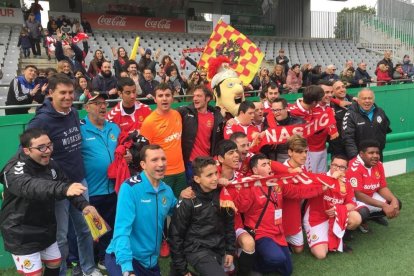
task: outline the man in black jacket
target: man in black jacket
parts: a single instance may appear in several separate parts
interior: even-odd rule
[[[98,216],[95,208],[91,206],[82,195],[87,189],[80,183],[71,183],[57,164],[51,157],[53,150],[53,144],[44,130],[33,128],[24,132],[20,137],[22,151],[18,153],[6,164],[1,173],[1,182],[5,184],[4,200],[2,206],[0,220],[1,230],[5,245],[5,249],[12,254],[18,271],[26,275],[42,276],[42,260],[46,265],[44,275],[52,276],[59,275],[59,269],[61,261],[61,255],[56,240],[55,200],[68,198],[75,207],[85,213],[91,212],[94,216]]]
[[[201,85],[194,88],[193,97],[193,103],[187,106],[183,106],[177,109],[182,118],[183,131],[182,134],[182,145],[183,157],[186,168],[186,176],[188,181],[192,180],[193,175],[191,163],[197,156],[213,156],[214,151],[217,143],[223,139],[224,118],[218,110],[208,105],[209,101],[213,98],[211,93],[205,86]]]
[[[226,210],[220,206],[220,197],[221,188],[218,188],[218,179],[216,161],[211,157],[196,157],[193,163],[194,173],[194,181],[192,186],[196,196],[194,199],[182,199],[178,203],[170,224],[169,238],[172,254],[173,265],[177,275],[191,275],[187,267],[188,262],[200,275],[210,276],[208,275],[222,276],[226,275],[224,268],[230,268],[233,263],[233,257],[235,250],[234,211],[231,209]]]
[[[366,70],[367,66],[367,64],[363,62],[362,62],[358,64],[358,68],[355,71],[354,81],[359,84],[360,87],[366,87],[367,85],[367,83],[369,83],[373,81],[373,79]]]
[[[351,159],[358,155],[358,146],[361,141],[366,140],[376,140],[380,145],[380,159],[383,160],[383,156],[382,152],[385,146],[386,138],[386,134],[391,132],[390,126],[390,122],[384,111],[375,104],[375,96],[373,91],[367,88],[365,88],[359,92],[357,102],[354,102],[346,113],[343,119],[342,130],[342,137],[348,158]]]
[[[92,83],[92,89],[100,92],[100,94],[107,94],[109,99],[118,99],[117,81],[116,77],[112,75],[111,68],[111,63],[108,61],[104,61],[101,67],[101,71],[98,75],[93,78]],[[109,106],[113,108],[116,104],[116,102],[111,102]]]

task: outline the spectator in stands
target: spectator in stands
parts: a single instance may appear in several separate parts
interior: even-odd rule
[[[51,35],[55,35],[56,33],[57,28],[58,30],[58,26],[54,18],[50,16],[49,18],[49,22],[47,24],[47,29]]]
[[[354,188],[357,205],[357,209],[361,216],[363,222],[359,228],[363,233],[367,233],[369,229],[366,222],[369,218],[380,224],[387,226],[388,222],[385,217],[392,219],[398,217],[402,206],[401,202],[390,190],[387,186],[383,164],[380,160],[381,145],[375,140],[363,140],[359,145],[359,154],[349,162],[349,167],[346,174],[346,178],[348,182]]]
[[[142,94],[141,97],[145,97],[148,98],[147,104],[153,104],[154,93],[154,89],[159,85],[159,82],[155,80],[153,75],[151,69],[147,68],[145,69],[144,70],[143,75],[140,79],[140,86],[142,90]]]
[[[369,74],[366,69],[367,68],[367,64],[364,62],[360,62],[358,65],[358,67],[355,72],[354,82],[358,84],[361,87],[366,87],[367,85],[367,83],[369,83],[373,81],[373,79]]]
[[[289,70],[289,59],[286,55],[285,57],[285,53],[284,49],[280,49],[278,53],[279,53],[277,57],[276,58],[276,64],[278,65],[282,65],[284,68],[284,73],[286,74]]]
[[[298,93],[299,90],[302,86],[302,73],[300,69],[300,65],[298,64],[294,64],[288,72],[287,78],[286,81],[286,87],[289,94],[296,93]]]
[[[384,65],[388,66],[387,69],[388,75],[391,79],[393,75],[394,66],[392,60],[392,55],[391,51],[388,50],[384,52],[384,58],[380,61],[378,62],[377,67],[378,68],[380,64],[384,64]]]
[[[145,118],[151,113],[151,109],[146,105],[136,100],[136,88],[135,84],[131,78],[127,77],[119,79],[118,84],[119,95],[122,101],[118,103],[111,110],[107,115],[107,119],[112,122],[116,124],[120,127],[122,136],[126,137],[128,133],[130,133],[136,130],[139,131]]]
[[[167,71],[170,66],[176,66],[175,63],[174,63],[169,55],[164,55],[166,56],[163,56],[160,63],[160,67],[162,67],[164,71],[164,72],[168,72]]]
[[[33,65],[27,65],[24,70],[23,75],[15,77],[10,83],[6,102],[6,106],[13,105],[21,105],[32,104],[33,100],[42,103],[44,99],[44,92],[47,87],[47,84],[42,86],[40,84],[36,84],[35,80],[37,76],[37,67]],[[6,109],[5,112],[6,115],[20,114],[27,114],[30,108],[16,108],[14,109]]]
[[[82,72],[78,70],[79,71],[75,71],[74,74],[75,79],[77,79],[81,77],[85,77]]]
[[[411,62],[409,55],[404,55],[403,61],[402,65],[404,73],[410,78],[414,76],[414,67],[412,63]]]
[[[321,65],[318,65],[314,66],[311,72],[310,79],[311,85],[317,85],[319,81],[322,77],[322,69]]]
[[[139,74],[137,69],[138,67],[137,63],[133,60],[129,60],[125,66],[124,66],[128,73],[128,77],[132,79],[134,81],[136,88],[137,95],[140,97],[142,96],[142,90],[140,86],[140,79],[142,78],[141,74]]]
[[[23,52],[25,58],[31,57],[30,56],[31,43],[29,35],[27,28],[22,28],[19,38],[17,46],[20,47],[21,47],[21,52]]]
[[[358,145],[364,140],[372,139],[378,141],[380,153],[380,160],[382,161],[383,157],[382,152],[385,146],[386,140],[386,134],[391,132],[390,126],[390,122],[384,111],[375,104],[375,96],[373,91],[367,88],[364,88],[359,92],[357,101],[352,104],[344,116],[343,123],[342,139],[346,149],[347,156],[351,159],[358,155]]]
[[[54,75],[57,74],[57,70],[54,68],[50,67],[45,69],[46,70],[45,73],[48,78],[49,78]]]
[[[99,50],[99,49],[95,51],[93,58],[90,62],[87,73],[93,78],[94,77],[101,72],[100,71],[103,62],[106,61],[106,60],[103,54],[102,50]]]
[[[275,65],[273,73],[270,76],[271,81],[277,85],[280,93],[283,94],[288,92],[284,89],[287,87],[286,82],[286,77],[284,69],[284,66],[278,64],[276,65]]]
[[[185,95],[184,94],[184,89],[187,89],[187,85],[186,78],[178,73],[178,68],[174,65],[170,66],[169,66],[167,71],[166,72],[167,77],[166,82],[170,87],[171,91],[173,91],[173,96]]]
[[[76,80],[74,75],[71,69],[71,67],[70,62],[69,62],[66,60],[62,60],[58,62],[57,67],[57,72],[60,73],[64,74],[69,78],[75,83]]]
[[[85,173],[85,177],[88,184],[89,201],[91,205],[95,207],[112,229],[114,229],[115,216],[117,200],[117,196],[114,190],[114,183],[108,177],[107,171],[109,166],[113,160],[118,138],[120,133],[120,128],[114,123],[105,120],[106,111],[108,104],[105,100],[108,95],[96,92],[88,100],[85,106],[87,113],[86,117],[81,121],[80,128],[82,139],[82,144],[81,148]],[[112,238],[113,230],[98,239],[97,250],[98,263],[100,266],[104,265],[105,252]]]
[[[191,93],[193,92],[195,87],[201,85],[203,82],[200,76],[200,74],[197,70],[190,73],[187,83],[188,87],[188,88],[186,92],[186,95],[193,95],[189,93]],[[187,101],[191,100],[191,98],[186,98],[186,102]]]
[[[58,74],[49,79],[49,86],[51,98],[45,100],[42,106],[37,109],[35,117],[29,122],[27,128],[38,128],[46,130],[48,135],[54,146],[52,157],[63,170],[67,177],[72,181],[81,183],[87,188],[81,150],[81,142],[80,123],[78,112],[72,108],[74,88],[73,82],[66,75]],[[73,223],[77,236],[80,265],[83,271],[84,275],[103,276],[97,269],[96,271],[93,255],[93,242],[91,234],[82,214],[71,205],[68,200],[56,201],[55,207],[57,226],[57,240],[63,261],[67,259],[68,253],[68,231],[69,215]],[[62,262],[61,267],[61,275],[66,275],[66,262]],[[88,195],[86,191],[83,196],[88,200]]]
[[[93,90],[98,91],[103,94],[103,93],[107,94],[109,99],[117,99],[118,97],[117,85],[117,81],[116,77],[112,75],[111,68],[111,63],[108,61],[104,61],[102,64],[101,71],[97,76],[93,78],[92,82],[92,86]],[[110,107],[112,107],[116,105],[115,101],[114,103],[110,103]]]
[[[79,33],[84,33],[84,30],[82,26],[78,20],[79,19],[75,19],[72,26],[72,36],[74,36]]]
[[[302,77],[302,86],[306,87],[312,84],[311,79],[311,73],[313,68],[311,64],[307,63],[306,63],[301,66]]]
[[[397,64],[394,71],[393,75],[393,79],[396,80],[400,80],[404,81],[401,83],[406,83],[409,78],[408,76],[403,70],[402,64]]]
[[[355,70],[353,67],[349,67],[344,73],[344,74],[341,75],[340,79],[347,88],[351,88],[358,87],[358,84],[356,83],[354,73],[355,75]]]
[[[28,19],[25,24],[25,26],[28,30],[31,43],[33,56],[36,58],[41,56],[41,49],[40,44],[42,27],[40,23],[39,22],[35,20],[35,17],[33,13],[30,13]]]
[[[283,126],[303,124],[306,123],[304,119],[298,117],[292,116],[288,110],[288,104],[286,100],[282,98],[277,98],[272,102],[270,111],[265,118],[264,125],[264,130],[271,128],[275,128],[278,126]],[[279,144],[275,147],[268,145],[262,147],[261,152],[265,153],[270,159],[283,163],[289,158],[287,143],[283,144]]]
[[[250,83],[254,91],[255,90],[261,90],[270,85],[271,82],[269,74],[269,69],[265,68],[262,68],[254,78],[251,83]]]
[[[80,101],[86,103],[92,96],[91,94],[92,90],[92,86],[90,82],[87,78],[83,76],[78,78],[75,86],[74,99],[76,101]],[[81,105],[77,107],[82,107]]]
[[[343,75],[346,75],[346,73],[350,67],[354,67],[353,62],[354,61],[350,60],[347,59],[342,71],[339,76],[340,76],[341,79]]]
[[[387,65],[383,63],[379,64],[375,72],[377,76],[377,86],[381,86],[389,84],[392,79],[392,78],[389,74],[389,69],[388,65]]]
[[[213,98],[211,91],[203,85],[200,85],[193,88],[192,95],[193,93],[193,102],[187,106],[182,106],[177,109],[181,116],[183,128],[182,137],[182,142],[183,158],[185,166],[187,181],[190,182],[193,176],[193,172],[191,164],[197,156],[213,156],[217,143],[223,139],[224,119],[219,111],[208,104]]]
[[[31,5],[29,9],[29,12],[33,14],[34,14],[35,20],[41,24],[41,11],[43,11],[43,7],[39,4],[39,0],[35,0]]]
[[[62,37],[63,33],[59,31],[61,30],[57,30],[57,34],[56,39],[57,39],[56,44],[55,56],[58,61],[65,60],[69,62],[70,63],[72,72],[80,70],[84,75],[85,76],[89,78],[89,77],[83,65],[84,58],[82,50],[75,44],[70,41],[67,40],[68,44],[67,44],[63,46]]]
[[[148,49],[144,50],[141,47],[141,57],[138,63],[138,71],[143,74],[143,70],[146,68],[150,68],[153,74],[157,73],[155,68],[156,66],[156,61],[152,59],[151,54],[152,56],[152,52],[151,49],[147,48]]]
[[[85,33],[92,33],[92,29],[91,26],[89,22],[86,18],[82,18],[81,20],[81,24]]]
[[[62,32],[65,37],[71,36],[72,34],[72,26],[70,25],[69,24],[67,20],[65,20],[62,22],[62,26],[60,27],[60,31]]]
[[[331,64],[327,66],[325,72],[324,71],[321,75],[321,79],[323,79],[332,82],[336,80],[339,80],[339,76],[335,73],[337,69],[336,68],[333,64]]]
[[[277,86],[273,83],[270,84],[270,85],[263,88],[261,92],[261,97],[263,98],[262,102],[263,101],[264,112],[269,114],[270,112],[271,114],[271,105],[280,95],[280,93]]]
[[[113,47],[111,47],[114,59],[114,63],[113,67],[115,71],[115,75],[118,79],[119,78],[121,73],[124,69],[124,67],[127,63],[129,60],[128,54],[127,53],[123,47],[119,47],[117,50]]]

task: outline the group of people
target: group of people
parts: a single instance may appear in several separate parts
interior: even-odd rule
[[[40,93],[46,96],[20,138],[21,147],[2,170],[1,182],[5,184],[4,200],[0,215],[0,225],[6,250],[12,254],[18,271],[26,275],[43,275],[42,261],[45,265],[44,275],[65,275],[68,257],[77,264],[71,271],[85,275],[101,276],[99,269],[106,269],[109,275],[161,275],[157,257],[171,256],[170,275],[193,275],[190,266],[200,275],[246,275],[276,272],[289,276],[293,270],[291,255],[303,252],[306,240],[312,254],[319,259],[325,258],[330,251],[350,251],[343,238],[357,228],[364,232],[369,232],[368,220],[373,220],[384,225],[399,215],[402,204],[387,186],[382,160],[386,134],[390,132],[390,122],[383,110],[375,104],[375,93],[364,87],[354,99],[346,93],[346,84],[339,80],[321,80],[303,89],[303,97],[290,105],[280,96],[283,92],[280,85],[271,83],[262,87],[262,100],[257,102],[241,101],[234,119],[226,117],[224,112],[208,105],[213,98],[212,90],[203,82],[188,87],[192,102],[175,110],[171,108],[177,88],[168,84],[177,80],[180,74],[170,58],[163,66],[169,77],[168,81],[148,84],[154,79],[152,52],[145,50],[139,63],[126,61],[131,72],[141,70],[147,86],[142,85],[132,77],[121,75],[109,86],[111,63],[105,60],[93,82],[97,89],[91,89],[84,100],[85,118],[80,118],[74,105],[76,86],[68,74],[58,73],[50,76],[46,84],[18,90],[19,84],[31,85],[36,77],[36,67],[27,67],[23,77],[14,81],[16,98],[32,99]],[[105,220],[112,230],[94,242],[81,212]],[[138,100],[144,87],[149,87],[148,100],[155,102],[155,110]],[[272,130],[280,130],[277,143],[261,144]],[[63,56],[72,61],[76,51],[76,44],[64,49]],[[127,53],[118,48],[118,62]],[[122,100],[114,105],[106,101],[118,97]],[[328,151],[332,155],[328,170]],[[223,90],[217,97],[226,97]]]

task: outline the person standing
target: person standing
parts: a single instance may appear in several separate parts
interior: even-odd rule
[[[35,15],[32,13],[30,13],[28,19],[25,24],[29,32],[29,36],[31,44],[33,56],[36,58],[41,56],[41,49],[40,44],[42,27],[40,23],[38,23],[40,22],[35,20]]]

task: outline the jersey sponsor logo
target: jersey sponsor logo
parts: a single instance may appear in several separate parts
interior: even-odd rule
[[[354,177],[350,179],[350,183],[352,187],[356,188],[358,186],[358,182],[356,178]]]
[[[127,122],[123,123],[121,123],[120,126],[124,126],[130,124]]]
[[[383,121],[382,120],[381,116],[377,116],[377,118],[376,119],[379,124]]]
[[[174,133],[165,138],[164,140],[166,143],[170,142],[174,140],[180,140],[181,138],[181,132],[178,132]]]
[[[151,199],[141,199],[141,203],[151,203]]]
[[[366,190],[373,190],[373,191],[378,189],[380,186],[380,185],[378,182],[377,184],[373,184],[365,185],[362,187]]]
[[[87,141],[94,140],[96,140],[96,137],[89,137],[84,139]]]
[[[326,201],[331,202],[333,205],[342,204],[344,203],[344,199],[340,199],[328,196],[329,195],[324,195],[323,199]]]
[[[358,125],[365,125],[365,122],[360,122],[358,123],[356,124]]]

